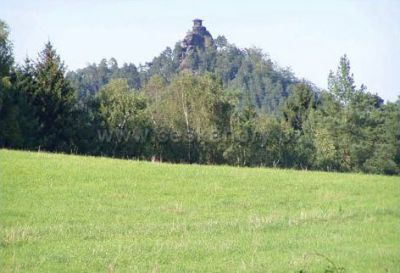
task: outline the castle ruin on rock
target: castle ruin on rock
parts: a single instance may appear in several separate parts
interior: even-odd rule
[[[189,62],[190,56],[192,56],[195,52],[204,51],[208,48],[214,47],[214,41],[209,31],[203,25],[203,20],[199,19],[193,19],[193,25],[192,30],[187,32],[187,33],[181,44],[182,49],[181,62],[180,69],[189,68]]]

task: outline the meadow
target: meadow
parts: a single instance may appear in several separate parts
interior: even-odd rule
[[[179,165],[56,154],[0,150],[0,272],[298,272],[400,272],[400,178],[375,175],[334,173],[258,168],[242,168],[219,166]]]

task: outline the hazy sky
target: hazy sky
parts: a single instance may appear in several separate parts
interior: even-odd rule
[[[91,62],[98,62],[103,58],[115,57],[120,64],[126,62],[143,63],[150,60],[168,46],[173,47],[176,41],[181,40],[191,27],[193,18],[203,18],[205,25],[214,37],[221,34],[225,35],[230,42],[242,47],[256,46],[263,49],[275,61],[283,67],[290,66],[296,75],[312,81],[321,87],[326,88],[329,70],[336,69],[340,56],[346,53],[350,58],[357,85],[366,84],[370,92],[377,93],[385,99],[394,101],[400,93],[400,0],[316,1],[309,0],[301,1],[278,0],[274,1],[190,0],[153,1],[149,0],[115,1],[84,0],[78,1],[34,1],[2,0],[0,4],[0,17],[9,24],[17,62],[21,62],[27,56],[36,58],[38,52],[48,39],[53,43],[70,70],[80,68]]]

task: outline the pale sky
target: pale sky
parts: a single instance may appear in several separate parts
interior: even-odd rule
[[[377,93],[386,100],[395,101],[400,93],[400,0],[338,0],[332,1],[310,0],[299,1],[293,0],[260,1],[252,0],[242,1],[222,0],[173,0],[169,1],[151,0],[114,1],[84,0],[61,1],[1,0],[0,7],[0,19],[5,20],[10,27],[16,60],[20,64],[26,56],[36,58],[37,54],[48,40],[52,42],[70,70],[81,68],[92,62],[98,63],[102,58],[115,57],[121,66],[122,62],[146,63],[168,46],[173,47],[176,42],[185,36],[186,31],[190,29],[194,18],[204,19],[204,24],[215,38],[223,33],[229,41],[240,47],[250,47],[255,46],[264,50],[275,62],[284,67],[290,67],[297,77],[308,79],[322,88],[326,88],[328,72],[332,69],[336,69],[341,55],[348,54],[357,85],[364,83],[370,92]]]

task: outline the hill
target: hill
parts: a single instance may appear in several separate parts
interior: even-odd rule
[[[279,115],[280,108],[292,91],[293,85],[300,82],[289,69],[279,67],[268,55],[258,48],[240,48],[231,43],[222,34],[214,39],[211,33],[203,24],[201,19],[194,19],[192,29],[188,31],[182,40],[176,42],[175,46],[167,48],[152,60],[144,64],[125,63],[121,67],[115,58],[103,59],[97,64],[91,64],[86,67],[68,73],[68,78],[78,92],[81,99],[98,93],[102,86],[117,78],[127,79],[130,88],[138,90],[146,86],[151,78],[156,75],[161,76],[165,81],[170,82],[178,74],[186,70],[199,74],[212,73],[216,75],[222,80],[224,88],[237,92],[240,98],[240,105],[249,102],[260,112]],[[309,82],[310,87],[317,93],[318,89]]]
[[[254,167],[271,167],[396,175],[400,175],[400,102],[385,102],[376,94],[369,92],[364,84],[357,85],[351,69],[349,58],[345,55],[341,57],[337,69],[328,74],[328,90],[318,90],[311,82],[297,79],[290,70],[281,68],[258,48],[238,48],[223,36],[214,37],[200,19],[195,19],[193,27],[173,49],[168,48],[150,62],[137,68],[133,63],[120,67],[115,59],[101,61],[99,65],[91,65],[78,71],[68,73],[67,68],[51,42],[47,43],[36,60],[27,59],[23,65],[15,64],[7,25],[0,20],[0,114],[0,148],[55,152],[179,163],[189,163]]]
[[[55,154],[0,150],[0,185],[0,267],[2,272],[295,272],[336,272],[331,260],[338,269],[342,267],[348,272],[398,272],[400,265],[398,254],[400,239],[398,231],[400,202],[399,195],[400,186],[398,177],[285,170],[261,168],[245,168],[166,164]]]

